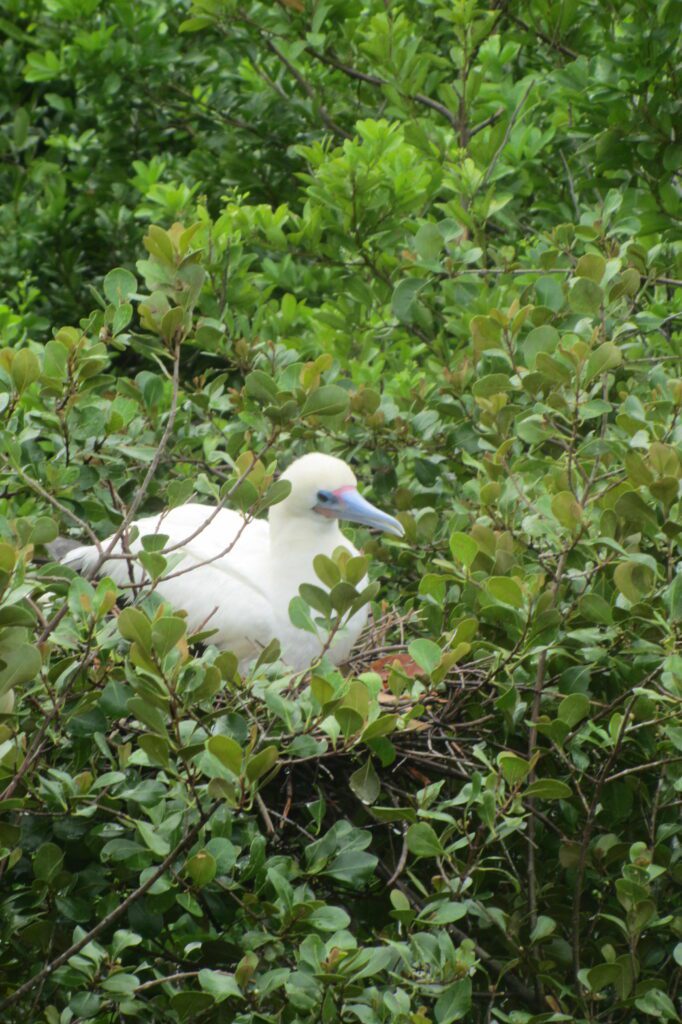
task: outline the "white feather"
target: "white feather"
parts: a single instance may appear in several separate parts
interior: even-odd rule
[[[355,479],[349,467],[338,459],[314,453],[296,461],[283,476],[293,484],[288,498],[270,509],[269,521],[256,520],[247,524],[239,513],[191,503],[135,522],[139,536],[128,546],[133,555],[142,550],[142,537],[151,534],[167,535],[166,549],[178,547],[167,555],[181,557],[155,589],[173,608],[186,610],[189,632],[214,629],[210,642],[235,653],[243,667],[275,637],[281,642],[283,659],[295,670],[306,668],[321,654],[321,639],[292,626],[287,609],[302,582],[320,585],[312,565],[316,554],[330,555],[342,544],[354,555],[359,553],[342,534],[336,520],[316,511],[318,490],[355,489]],[[346,660],[367,620],[367,606],[358,612],[335,639],[328,654],[336,665]],[[98,571],[121,585],[149,581],[140,564],[128,559],[109,559]],[[96,546],[76,548],[64,561],[82,571],[92,570],[99,558]],[[111,553],[123,553],[120,540]],[[394,533],[401,529],[394,519]]]

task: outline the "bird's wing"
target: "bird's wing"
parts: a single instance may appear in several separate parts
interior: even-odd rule
[[[126,548],[134,554],[142,550],[142,538],[154,534],[167,536],[166,549],[181,545],[167,555],[183,556],[156,585],[156,591],[175,608],[186,610],[190,633],[202,628],[218,630],[210,641],[235,652],[240,659],[254,656],[274,635],[275,624],[269,588],[269,530],[266,522],[258,520],[245,524],[240,514],[224,509],[217,512],[209,507],[191,503],[171,510],[166,513],[136,521],[139,536]],[[148,582],[148,576],[138,563],[122,559],[107,560],[100,570],[120,585]],[[95,546],[75,549],[64,561],[81,570],[88,570],[96,564],[98,556]],[[117,555],[125,550],[120,540],[112,551]]]

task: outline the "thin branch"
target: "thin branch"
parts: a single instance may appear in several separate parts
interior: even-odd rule
[[[508,142],[512,131],[535,84],[535,80],[531,80],[522,96],[511,115],[502,140],[491,160],[476,191],[480,191],[486,187],[500,157]]]
[[[27,486],[55,508],[62,515],[80,527],[88,536],[100,552],[101,548],[100,541],[88,523],[52,495],[36,480],[19,467],[13,465],[3,456],[3,468],[14,471]]]
[[[135,903],[146,894],[158,879],[162,876],[177,857],[194,842],[202,827],[201,819],[185,835],[164,859],[156,870],[115,908],[104,917],[89,931],[57,957],[48,963],[12,994],[0,1002],[0,1013],[8,1009],[26,995],[47,976],[51,974],[76,954],[117,920]],[[209,817],[220,804],[220,800],[216,800],[209,811]]]
[[[544,647],[539,656],[533,693],[533,702],[531,714],[531,724],[528,737],[528,756],[531,760],[534,754],[538,736],[537,723],[540,716],[542,695],[544,687],[548,647]],[[528,868],[528,892],[529,912],[531,928],[537,923],[537,884],[535,855],[536,847],[536,818],[532,812],[528,822],[528,842],[527,846]],[[570,548],[565,548],[558,560],[552,587],[550,609],[555,606]],[[540,983],[536,980],[536,987],[538,998],[541,994]],[[534,801],[529,800],[530,810],[534,811],[535,806]],[[532,770],[529,779],[530,783],[534,780],[535,774]]]
[[[134,990],[136,995],[159,985],[173,982],[195,977],[199,974],[199,971],[183,971],[167,976],[150,980],[141,984]]]
[[[312,47],[306,46],[305,51],[319,61],[340,71],[349,77],[376,87],[380,87],[391,84],[387,80],[375,75],[364,73],[342,62],[335,57],[320,52]],[[457,116],[441,102],[421,93],[415,94],[404,94],[406,98],[438,113],[446,119],[454,130],[458,128]],[[485,127],[484,123],[479,127]]]
[[[574,60],[578,59],[579,54],[563,44],[556,41],[534,26],[529,26],[520,18],[510,13],[505,6],[504,13],[511,21],[524,30],[535,35],[553,49]]]
[[[320,99],[319,96],[298,69],[288,59],[268,37],[261,33],[261,37],[267,47],[289,71],[302,89],[318,108],[322,119],[327,128],[334,133],[349,140],[354,137],[335,122]]]
[[[171,435],[177,414],[179,383],[180,352],[182,339],[177,339],[173,367],[171,404],[166,425],[158,446],[140,487],[123,521],[110,540],[105,550],[98,546],[99,554],[95,564],[83,575],[88,579],[93,579],[120,539],[129,528],[136,513],[146,494],[151,482],[157,471]],[[37,640],[38,644],[44,643],[54,630],[67,612],[69,606],[66,600],[60,609],[45,626]]]

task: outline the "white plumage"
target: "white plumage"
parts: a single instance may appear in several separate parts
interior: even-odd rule
[[[342,460],[315,452],[294,462],[282,476],[291,483],[291,491],[284,500],[270,509],[268,521],[256,520],[247,524],[238,512],[191,503],[135,522],[139,534],[129,547],[131,554],[141,552],[143,536],[157,533],[169,537],[165,547],[181,559],[156,586],[156,591],[175,608],[186,610],[189,633],[205,628],[216,630],[209,642],[234,652],[243,667],[275,637],[280,641],[283,660],[297,671],[308,667],[321,653],[320,639],[291,625],[287,608],[303,582],[320,585],[312,564],[316,554],[331,556],[339,544],[358,554],[337,526],[340,518],[369,525],[402,537],[403,529],[397,520],[377,509],[359,495],[353,473]],[[351,619],[333,643],[328,654],[336,665],[345,661],[367,620],[366,606]],[[138,562],[124,559],[107,560],[99,571],[119,584],[147,582],[148,577]],[[64,561],[82,571],[92,570],[100,557],[95,545],[74,549]],[[124,549],[119,541],[111,553],[120,554]]]

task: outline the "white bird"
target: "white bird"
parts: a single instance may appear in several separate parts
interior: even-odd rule
[[[215,629],[209,642],[235,653],[242,669],[275,638],[280,642],[282,659],[295,670],[306,669],[321,653],[324,639],[294,627],[289,617],[289,604],[303,582],[320,585],[312,563],[318,553],[330,557],[341,544],[354,555],[359,554],[339,530],[339,518],[401,536],[405,533],[398,520],[376,508],[359,494],[354,473],[341,459],[313,452],[295,461],[281,476],[292,484],[288,497],[270,508],[268,519],[248,522],[236,511],[190,503],[135,522],[138,533],[127,549],[132,555],[142,551],[142,538],[153,533],[167,536],[166,548],[182,558],[154,588],[173,608],[187,611],[188,632]],[[328,653],[333,664],[345,662],[367,621],[368,610],[364,605],[335,637]],[[99,571],[119,584],[147,582],[149,578],[139,564],[121,558],[105,561]],[[64,561],[83,572],[93,568],[100,557],[96,546],[83,546],[71,551]],[[119,540],[111,554],[120,554],[125,550]],[[101,544],[105,551],[112,538]]]

